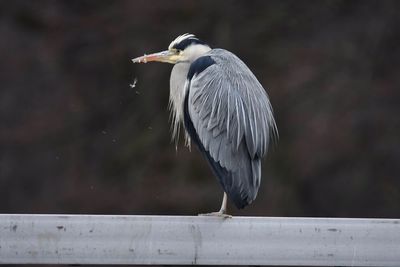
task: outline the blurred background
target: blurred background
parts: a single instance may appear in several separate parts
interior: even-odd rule
[[[240,211],[230,205],[232,215],[269,216],[400,217],[400,92],[400,2],[393,1],[152,1],[0,1],[0,213],[164,214],[194,215],[219,209],[223,191],[196,147],[191,152],[180,142],[177,152],[170,138],[168,104],[170,64],[133,65],[129,59],[147,53],[165,50],[175,37],[186,32],[193,33],[213,47],[225,48],[235,53],[249,66],[269,93],[280,133],[280,141],[264,161],[262,183],[258,197],[252,205]],[[136,77],[138,82],[133,89],[129,85]]]

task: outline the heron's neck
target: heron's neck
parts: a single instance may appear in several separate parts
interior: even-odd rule
[[[173,139],[177,140],[179,137],[179,128],[180,124],[183,120],[183,107],[185,96],[185,85],[187,77],[188,72],[190,67],[191,62],[181,62],[174,65],[171,73],[170,82],[170,90],[169,107],[171,114],[172,131]]]
[[[184,56],[188,61],[193,62],[197,59],[205,54],[211,50],[211,48],[207,45],[200,44],[196,44],[188,47],[184,50]]]
[[[212,49],[206,45],[192,45],[185,49],[183,57],[185,60],[181,61],[174,65],[171,73],[170,82],[170,93],[169,106],[171,113],[172,133],[173,139],[178,140],[179,136],[180,123],[183,121],[184,112],[184,102],[186,94],[186,89],[187,77],[191,64],[197,59],[202,56],[206,53]],[[189,144],[189,138],[186,133],[186,143]]]

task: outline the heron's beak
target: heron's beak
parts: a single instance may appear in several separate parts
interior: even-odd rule
[[[168,63],[175,64],[178,60],[180,57],[181,56],[177,53],[173,51],[165,50],[167,51],[164,51],[147,55],[146,55],[132,59],[133,63],[145,63],[153,61],[163,62]]]

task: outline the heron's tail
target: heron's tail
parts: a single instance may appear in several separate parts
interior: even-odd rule
[[[239,210],[252,203],[255,199],[257,195],[260,184],[261,174],[261,161],[258,157],[257,159],[251,160],[246,164],[247,166],[241,168],[237,171],[228,175],[231,177],[227,177],[226,181],[232,181],[232,183],[228,183],[223,187],[228,196]]]

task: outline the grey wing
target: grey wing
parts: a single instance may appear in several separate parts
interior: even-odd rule
[[[210,55],[215,62],[199,73],[194,75],[189,83],[187,105],[188,113],[196,135],[194,139],[208,159],[224,190],[239,209],[251,203],[255,199],[260,184],[261,174],[261,159],[267,152],[271,135],[277,133],[271,106],[266,92],[252,73],[242,61],[227,50],[211,50],[217,55]]]

